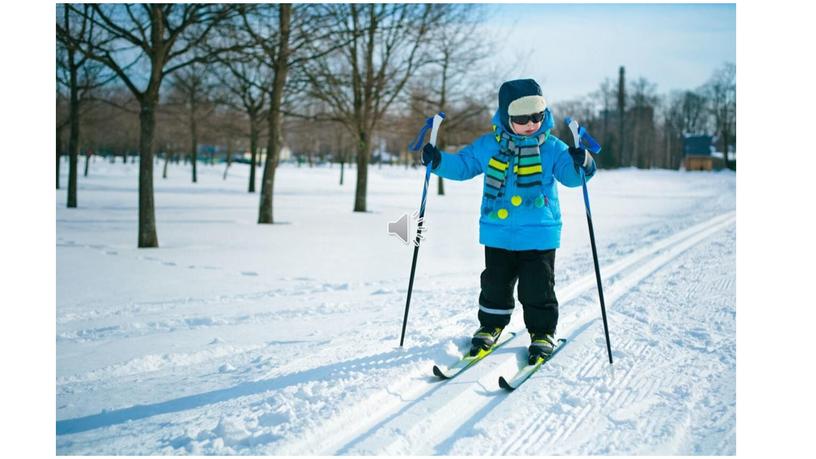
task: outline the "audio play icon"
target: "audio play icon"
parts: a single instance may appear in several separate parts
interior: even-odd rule
[[[418,219],[418,212],[414,212],[413,214],[403,214],[397,221],[387,223],[387,230],[389,234],[397,237],[407,245],[411,239],[414,239],[414,244],[418,246],[419,244],[419,240],[424,239],[424,232],[428,230],[428,227],[423,225],[420,232],[417,235],[417,226],[424,223],[424,219]]]

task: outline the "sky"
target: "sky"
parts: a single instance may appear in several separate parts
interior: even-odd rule
[[[519,68],[514,77],[533,77],[541,84],[545,96],[551,103],[582,97],[597,89],[606,77],[617,81],[618,67],[625,66],[628,82],[641,77],[657,84],[657,94],[664,94],[676,89],[694,89],[701,85],[725,62],[736,63],[736,6],[732,4],[501,4],[487,6],[485,27],[496,39],[497,60],[506,66]]]

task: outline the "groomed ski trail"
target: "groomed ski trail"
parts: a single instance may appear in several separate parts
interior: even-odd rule
[[[452,455],[603,455],[732,455],[736,453],[735,415],[736,331],[734,300],[736,228],[732,225],[671,261],[637,286],[619,295],[612,325],[618,332],[614,347],[616,365],[610,366],[596,355],[603,344],[599,324],[595,321],[593,334],[580,337],[584,344],[565,349],[562,359],[552,361],[547,374],[534,375],[538,387],[518,389],[513,412],[501,404],[489,413],[492,419],[502,419],[495,426],[488,420],[475,424],[468,437],[460,438],[446,452]],[[687,289],[666,302],[665,285],[680,281]],[[730,251],[727,257],[711,257],[709,250],[719,251],[724,248]],[[476,443],[494,448],[479,448]],[[596,432],[608,432],[599,438]]]
[[[484,429],[475,429],[481,419],[494,413],[504,399],[540,389],[535,380],[554,376],[544,368],[511,395],[498,388],[498,376],[514,374],[528,343],[516,337],[479,364],[451,381],[437,382],[428,369],[413,370],[392,386],[378,391],[362,405],[350,408],[321,424],[308,434],[281,446],[276,454],[299,455],[307,454],[328,455],[376,455],[487,454],[483,451],[456,449],[459,443],[456,439],[473,430],[484,433]],[[588,304],[579,311],[573,311],[561,317],[559,336],[569,339],[567,347],[547,365],[561,372],[577,364],[577,370],[569,371],[570,377],[607,371],[617,386],[626,388],[636,372],[641,372],[636,384],[640,386],[658,387],[661,379],[651,380],[642,375],[656,372],[656,368],[640,368],[637,364],[616,373],[615,367],[608,364],[601,326],[594,272],[557,291],[561,305],[584,298]],[[611,314],[616,314],[615,302],[638,286],[645,279],[701,242],[733,226],[736,220],[736,212],[732,210],[681,231],[601,267],[607,304]],[[547,442],[555,442],[575,434],[590,413],[599,407],[583,401],[587,393],[573,394],[561,393],[566,405],[575,405],[577,413],[566,423],[554,428],[531,415],[531,422],[513,429],[502,450],[492,454],[536,454],[534,446],[542,443],[540,435],[546,433]],[[615,325],[611,325],[612,346],[617,368],[619,359],[633,358],[652,352],[649,345],[637,342],[615,331]],[[614,391],[607,387],[610,393],[608,402],[637,403],[639,390]],[[426,379],[427,385],[416,384],[417,379]],[[529,443],[530,434],[538,440]],[[422,370],[427,370],[427,379],[423,377]],[[609,384],[603,382],[600,391]]]

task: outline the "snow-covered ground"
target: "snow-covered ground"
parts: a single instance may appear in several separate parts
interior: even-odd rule
[[[498,376],[511,374],[524,355],[529,339],[524,332],[455,380],[440,383],[430,372],[433,363],[454,361],[477,327],[476,308],[483,257],[477,223],[482,179],[446,183],[446,196],[436,196],[435,176],[426,214],[429,231],[420,251],[405,348],[398,348],[412,249],[386,232],[387,223],[419,207],[422,170],[373,166],[369,171],[368,213],[352,213],[356,170],[347,168],[344,186],[339,185],[339,168],[281,166],[276,174],[275,225],[256,225],[258,195],[246,193],[248,167],[234,164],[227,180],[222,180],[223,165],[199,167],[199,183],[191,184],[188,167],[171,165],[168,179],[154,179],[159,249],[137,249],[137,165],[95,161],[79,183],[79,209],[66,209],[64,189],[57,193],[56,444],[57,454],[350,454],[546,455],[558,454],[736,454],[736,175],[729,171],[715,173],[625,170],[601,171],[589,185],[615,364],[608,365],[580,189],[560,188],[564,227],[556,262],[556,289],[561,305],[560,336],[570,339],[563,351],[517,391],[507,394],[497,386]],[[509,329],[522,331],[521,314],[517,312]]]

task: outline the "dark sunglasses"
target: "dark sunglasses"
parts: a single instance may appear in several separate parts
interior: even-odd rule
[[[510,118],[511,122],[522,125],[524,125],[531,121],[534,123],[537,123],[542,121],[544,117],[544,112],[541,112],[532,114],[528,115],[512,116]]]

